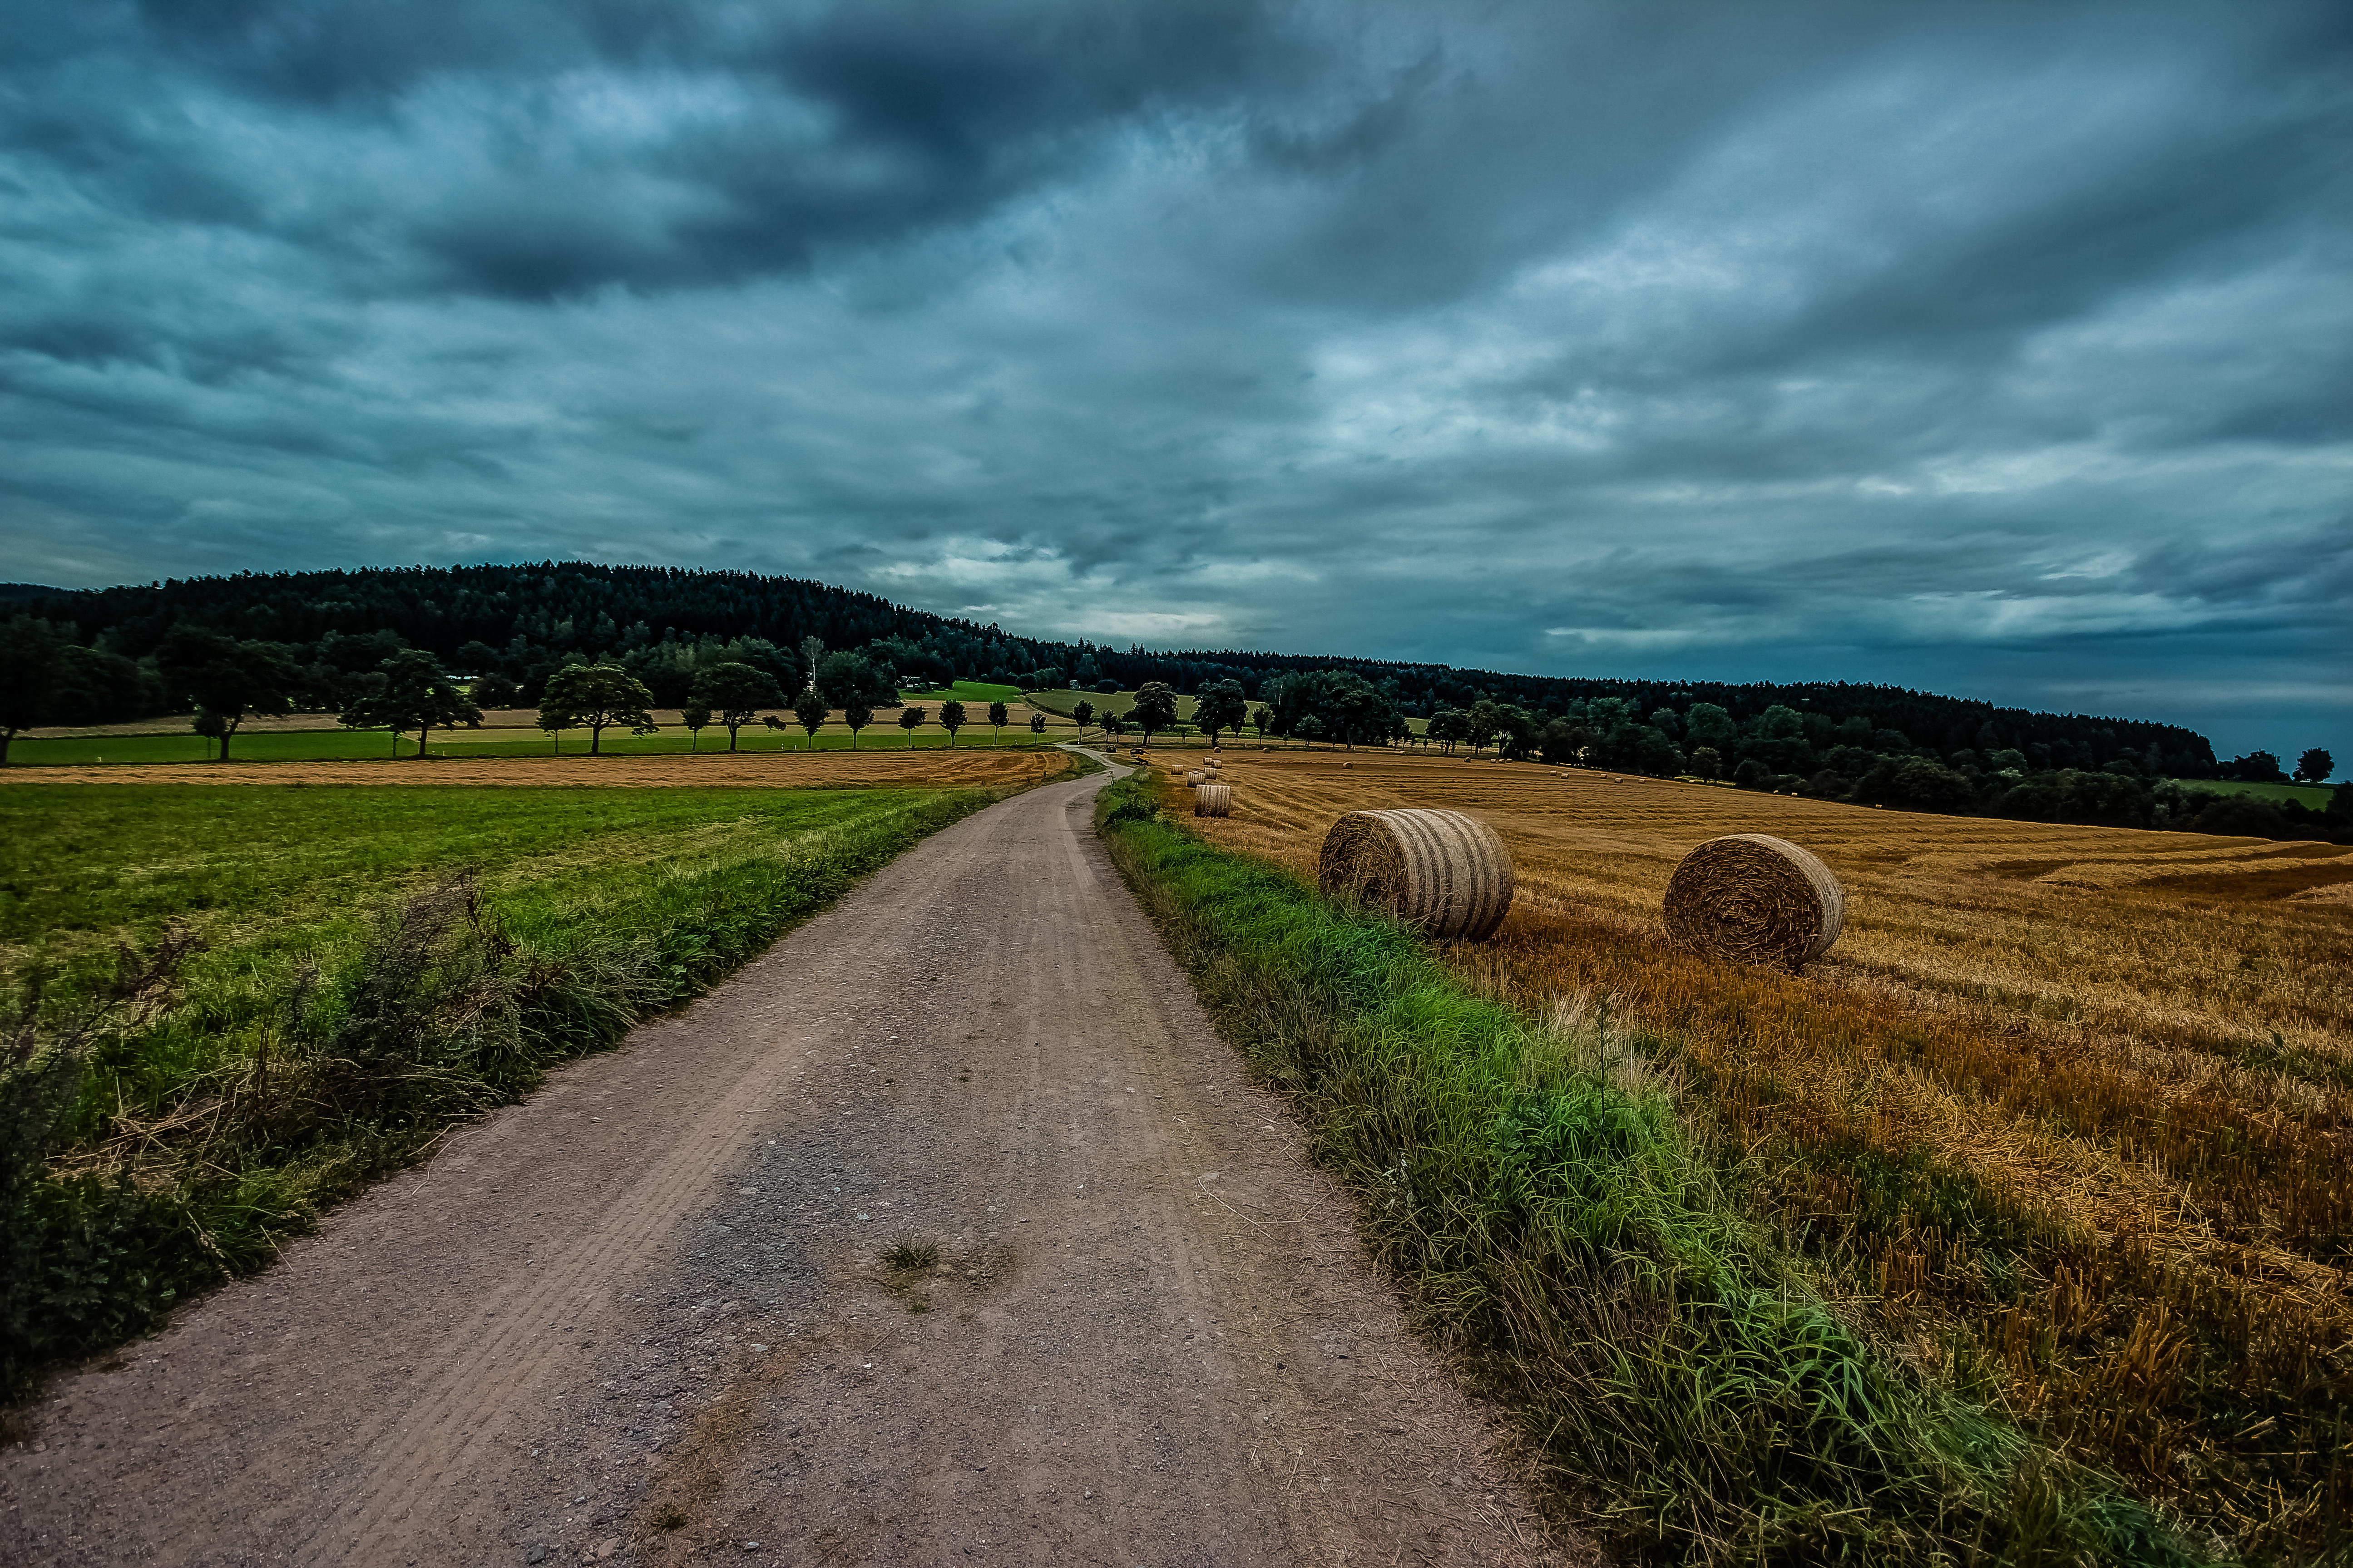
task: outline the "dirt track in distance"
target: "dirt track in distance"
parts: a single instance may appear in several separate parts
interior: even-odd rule
[[[1499,1454],[1500,1427],[1447,1381],[1355,1241],[1349,1196],[1305,1158],[1306,1139],[1279,1100],[1250,1086],[1091,835],[1094,777],[1030,790],[927,840],[695,1005],[561,1073],[535,1097],[452,1139],[437,1159],[345,1206],[269,1274],[223,1289],[108,1369],[65,1378],[39,1413],[34,1443],[0,1452],[0,1561],[45,1564],[289,1562],[345,1564],[607,1563],[1504,1563],[1595,1560],[1588,1546],[1548,1534]]]

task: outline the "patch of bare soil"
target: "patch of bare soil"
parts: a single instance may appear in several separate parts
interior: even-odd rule
[[[468,757],[432,755],[420,759],[328,762],[212,763],[0,769],[0,784],[161,784],[316,785],[374,784],[652,787],[699,786],[789,787],[894,785],[931,787],[994,787],[1050,779],[1071,768],[1070,754],[1056,750],[975,749],[965,751],[941,750],[675,754]]]
[[[1095,778],[1030,791],[941,832],[709,996],[450,1142],[436,1161],[343,1207],[269,1275],[223,1289],[110,1369],[62,1379],[26,1444],[0,1453],[0,1559],[13,1563],[987,1563],[1097,1564],[1516,1563],[1591,1559],[1584,1544],[1548,1532],[1503,1455],[1502,1426],[1444,1376],[1355,1239],[1349,1194],[1308,1159],[1308,1140],[1279,1100],[1250,1086],[1088,830]],[[906,978],[945,962],[979,979],[948,994]]]

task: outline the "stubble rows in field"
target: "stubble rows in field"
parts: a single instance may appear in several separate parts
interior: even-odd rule
[[[1228,758],[1235,815],[1193,820],[1179,773],[1168,774],[1167,804],[1209,839],[1311,873],[1324,831],[1341,810],[1391,805],[1455,805],[1493,824],[1514,852],[1522,891],[1495,942],[1451,951],[1459,970],[1521,1005],[1585,1021],[1604,1015],[1651,1039],[1654,1067],[1681,1078],[1691,1113],[1713,1131],[1764,1213],[1911,1356],[2179,1505],[2240,1546],[2278,1545],[2324,1531],[2337,1420],[2353,1398],[2353,854],[2342,847],[1922,816],[1602,773],[1394,753],[1255,753]],[[1802,977],[1725,966],[1667,948],[1658,907],[1676,860],[1705,837],[1764,831],[1804,844],[1831,864],[1849,890],[1847,934]]]

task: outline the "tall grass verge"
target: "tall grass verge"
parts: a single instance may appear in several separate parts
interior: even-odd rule
[[[325,1207],[429,1151],[458,1123],[529,1091],[556,1062],[612,1046],[638,1018],[691,998],[919,839],[998,798],[993,792],[876,792],[866,801],[827,800],[822,830],[765,839],[740,827],[724,853],[682,850],[666,862],[515,884],[491,892],[462,871],[385,900],[353,934],[313,918],[290,932],[227,922],[216,954],[184,921],[121,942],[111,973],[95,969],[86,944],[15,975],[5,1033],[0,1035],[0,1398],[24,1398],[49,1368],[134,1338],[190,1296],[264,1265]]]
[[[1563,1019],[1541,1020],[1475,994],[1444,971],[1409,931],[1369,912],[1328,904],[1287,872],[1213,848],[1162,818],[1146,784],[1129,781],[1103,792],[1099,820],[1104,839],[1211,1008],[1264,1079],[1289,1094],[1314,1135],[1316,1152],[1356,1187],[1367,1242],[1411,1288],[1426,1329],[1461,1352],[1489,1390],[1516,1411],[1577,1514],[1608,1541],[1642,1561],[1685,1563],[2177,1563],[2199,1559],[2154,1511],[1890,1354],[1835,1311],[1722,1186],[1712,1154],[1683,1129],[1668,1094],[1619,1037]]]

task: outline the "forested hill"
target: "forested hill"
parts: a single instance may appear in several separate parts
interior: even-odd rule
[[[2216,767],[2208,740],[2182,727],[2134,720],[2042,713],[1867,683],[1736,684],[1549,678],[1367,659],[1229,650],[1162,652],[1020,637],[994,626],[942,617],[820,583],[739,573],[551,562],[540,564],[385,569],[201,578],[13,599],[9,608],[70,627],[76,642],[137,664],[180,622],[288,645],[305,665],[369,670],[398,642],[430,649],[456,671],[504,674],[531,697],[547,672],[574,658],[605,657],[630,665],[664,702],[682,701],[696,668],[722,650],[797,675],[802,639],[814,635],[830,649],[871,649],[911,680],[962,677],[1041,687],[1163,680],[1187,693],[1218,679],[1236,679],[1253,700],[1272,676],[1312,669],[1350,668],[1384,690],[1401,711],[1423,716],[1487,699],[1545,715],[1609,698],[1641,714],[1712,702],[1744,724],[1778,704],[1803,716],[1807,729],[1900,732],[1912,746],[1947,753],[2017,749],[2041,766],[2095,768],[2122,758],[2148,772],[2204,778]],[[119,666],[101,682],[93,659],[80,716],[125,718],[160,694]]]

